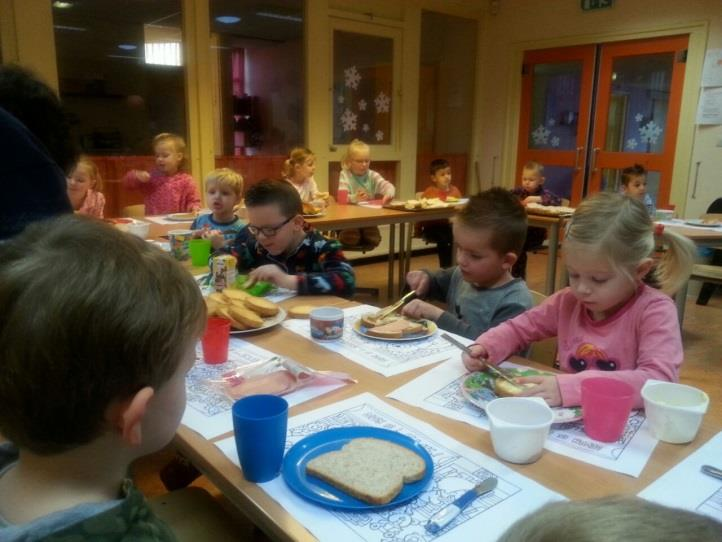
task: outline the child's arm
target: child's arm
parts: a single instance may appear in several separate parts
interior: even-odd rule
[[[392,200],[395,194],[395,186],[390,182],[385,179],[376,171],[370,170],[368,175],[373,179],[375,195],[380,193],[383,197],[383,202],[387,203]]]
[[[201,209],[201,200],[198,188],[194,180],[190,175],[184,174],[182,179],[183,185],[183,192],[181,206],[181,211],[186,212],[195,212]]]
[[[296,274],[297,290],[300,295],[335,295],[343,297],[350,297],[355,291],[355,275],[352,267],[344,256],[339,241],[326,239],[323,247],[315,247],[319,252],[316,256],[316,266],[320,270]]]
[[[136,189],[143,185],[146,185],[150,180],[151,176],[147,171],[139,170],[129,170],[123,178],[122,181],[125,187],[129,189]]]
[[[562,202],[560,197],[546,189],[542,189],[542,192],[540,198],[540,204],[547,206],[561,206]]]

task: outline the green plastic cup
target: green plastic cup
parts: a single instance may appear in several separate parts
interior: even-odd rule
[[[189,249],[191,258],[191,262],[194,267],[200,267],[207,266],[211,250],[211,241],[208,239],[192,239],[189,243]]]

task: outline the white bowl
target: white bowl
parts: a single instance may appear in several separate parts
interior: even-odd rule
[[[704,392],[691,386],[654,380],[649,380],[642,389],[641,394],[644,401],[646,417],[649,421],[651,429],[656,438],[665,442],[674,443],[684,443],[691,442],[696,436],[709,404],[709,396]]]

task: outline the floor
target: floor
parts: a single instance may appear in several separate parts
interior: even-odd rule
[[[719,289],[706,306],[697,306],[693,297],[688,298],[683,329],[683,338],[685,353],[685,360],[681,374],[683,381],[693,384],[704,382],[712,371],[718,371],[722,360],[722,289]],[[150,497],[166,493],[157,473],[173,456],[172,450],[166,449],[136,461],[132,467],[132,474],[137,485],[144,494]],[[249,521],[236,511],[232,504],[226,501],[217,488],[202,475],[192,484],[207,489],[229,513],[237,523],[239,539],[260,542],[270,540]],[[377,288],[381,291],[381,299],[376,301],[366,296],[359,296],[358,301],[383,306],[389,301],[385,299],[386,271],[386,262],[364,264],[359,262],[355,267],[358,286]],[[543,291],[546,265],[546,254],[529,254],[527,282],[531,290]],[[438,266],[436,254],[414,256],[411,269],[434,268]]]

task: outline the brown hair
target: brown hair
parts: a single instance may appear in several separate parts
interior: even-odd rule
[[[288,159],[285,160],[282,169],[282,175],[289,178],[293,176],[296,165],[302,165],[310,157],[314,157],[313,153],[310,149],[303,147],[294,147],[291,151]]]
[[[633,178],[646,175],[647,172],[643,165],[637,164],[633,165],[622,170],[621,181],[622,186],[626,186],[630,183]]]
[[[302,201],[298,192],[290,183],[284,180],[264,179],[251,187],[247,192],[245,198],[245,204],[247,208],[269,205],[278,205],[281,214],[287,218],[304,213]]]
[[[240,200],[243,190],[243,177],[238,173],[229,168],[220,168],[211,171],[205,178],[206,191],[211,183],[216,183],[222,186],[227,186],[231,188],[239,199]]]
[[[566,247],[576,243],[599,250],[608,260],[613,267],[626,274],[630,280],[634,280],[633,271],[643,260],[652,256],[655,248],[654,231],[653,224],[645,207],[639,200],[617,193],[600,192],[584,200],[577,208],[569,225],[564,243]],[[661,232],[661,240],[667,247],[656,268],[655,274],[662,290],[670,294],[674,294],[688,278],[693,264],[696,252],[694,244],[688,239],[670,231]]]
[[[175,373],[186,350],[200,334],[205,322],[205,304],[191,275],[168,255],[144,241],[102,222],[75,215],[66,216],[30,225],[24,232],[0,247],[0,349],[2,356],[0,375],[0,433],[18,445],[40,454],[58,453],[94,441],[105,429],[106,410],[112,402],[128,398],[146,385],[158,389]]]
[[[101,191],[103,186],[103,180],[101,175],[97,166],[89,157],[85,155],[81,155],[78,159],[76,164],[71,172],[71,174],[80,166],[86,167],[89,171],[91,176],[95,183],[92,189],[96,191]]]
[[[160,133],[153,138],[152,145],[153,151],[159,143],[170,141],[174,146],[176,152],[181,153],[183,157],[180,162],[179,167],[183,167],[186,162],[186,144],[184,139],[179,135],[172,133]]]
[[[450,167],[449,162],[445,159],[434,159],[430,164],[430,173],[432,176],[436,174],[437,171]]]
[[[551,503],[518,521],[503,534],[498,542],[554,542],[563,541],[586,542],[616,542],[622,540],[633,540],[637,542],[684,542],[692,540],[696,542],[716,542],[722,539],[722,525],[711,518],[680,509],[670,508],[634,497],[609,497],[593,500]]]
[[[491,248],[500,254],[511,252],[519,254],[523,247],[527,231],[527,217],[525,209],[518,199],[508,191],[500,187],[494,187],[471,197],[467,205],[463,207],[454,219],[455,223],[471,229],[491,231],[490,240]]]

